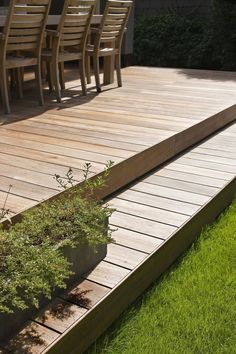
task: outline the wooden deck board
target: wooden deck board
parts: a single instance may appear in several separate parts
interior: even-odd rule
[[[69,291],[62,297],[66,300],[78,305],[79,306],[88,309],[88,310],[92,308],[104,297],[109,293],[110,289],[110,288],[101,285],[85,279],[86,280],[83,280],[75,287],[70,291]]]
[[[64,332],[88,311],[84,308],[62,299],[58,298],[51,303],[47,308],[47,309],[40,313],[34,320],[34,321],[52,329],[57,332],[62,333]]]
[[[115,242],[109,245],[106,258],[71,290],[38,315],[16,336],[2,346],[7,352],[20,353],[78,354],[83,352],[137,296],[141,294],[193,241],[206,223],[211,222],[229,203],[236,191],[236,124],[231,125],[204,141],[200,141],[236,119],[236,74],[189,70],[142,68],[132,67],[124,70],[124,87],[116,90],[104,88],[104,92],[97,96],[92,88],[87,98],[78,97],[81,88],[72,80],[67,84],[73,88],[65,92],[67,98],[58,108],[48,96],[46,109],[35,107],[33,101],[34,93],[30,91],[26,101],[16,102],[12,116],[3,118],[0,159],[0,203],[5,199],[8,183],[13,185],[9,200],[10,205],[15,212],[20,212],[60,191],[52,176],[56,173],[64,174],[68,167],[73,167],[77,181],[81,178],[83,162],[94,161],[93,170],[96,174],[101,171],[107,159],[115,159],[116,163],[111,172],[110,182],[104,195],[116,192],[109,202],[119,210],[110,218],[110,225],[118,229],[114,234]],[[183,154],[164,165],[160,165],[181,152]],[[131,183],[127,188],[117,192],[119,188]],[[137,181],[133,180],[148,173]]]
[[[127,229],[125,229],[119,226],[119,229],[115,228],[113,235],[117,244],[145,253],[150,253],[163,242],[163,240],[150,236],[137,232]],[[112,228],[113,227],[115,226],[111,224]]]
[[[6,350],[11,353],[24,354],[29,353],[40,354],[52,341],[57,339],[60,334],[50,329],[35,322],[28,322],[27,326],[23,329],[11,340],[8,343]]]
[[[145,178],[145,183],[155,184],[160,185],[165,187],[168,186],[174,189],[184,190],[185,191],[193,193],[202,194],[208,196],[210,196],[215,195],[218,189],[217,188],[199,184],[191,182],[188,182],[184,180],[175,179],[171,179],[166,177],[162,177],[157,175],[153,175],[146,179]],[[172,200],[171,205],[173,205],[173,201]]]
[[[199,209],[198,205],[187,202],[183,202],[178,200],[162,197],[152,194],[155,190],[155,183],[153,187],[153,192],[148,194],[138,190],[134,190],[130,189],[120,194],[117,196],[123,200],[132,201],[136,203],[139,203],[157,208],[165,210],[172,212],[176,212],[177,214],[190,215]],[[170,183],[170,187],[172,187],[171,182],[172,182],[169,178]],[[144,180],[144,184],[145,182],[148,180]],[[161,186],[163,184],[158,184]]]
[[[144,204],[145,202],[140,203],[136,203],[136,200],[126,200],[124,195],[123,197],[125,199],[114,198],[111,203],[111,206],[118,210],[122,210],[122,213],[128,214],[132,214],[135,208],[135,215],[149,220],[162,223],[173,226],[179,226],[183,224],[189,217],[180,213],[162,209],[158,209],[158,214],[156,208],[151,205]],[[144,193],[143,199],[149,200]]]

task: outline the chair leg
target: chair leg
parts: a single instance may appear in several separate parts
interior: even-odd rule
[[[21,99],[23,98],[23,86],[22,86],[24,75],[24,68],[19,68],[17,69],[16,70],[16,74],[17,90],[18,98]]]
[[[9,96],[10,94],[10,90],[14,90],[16,86],[16,80],[17,82],[16,74],[16,70],[18,69],[10,69],[9,72],[10,82],[8,79],[8,84]],[[8,77],[8,72],[7,75]]]
[[[41,66],[39,63],[35,68],[35,75],[36,83],[38,91],[39,101],[39,105],[42,106],[44,105],[43,88],[42,85],[41,70]]]
[[[96,84],[97,92],[101,92],[100,76],[99,63],[99,56],[94,56],[93,60],[94,70]]]
[[[89,55],[86,55],[86,59],[85,57],[86,65],[85,63],[86,68],[86,72],[87,84],[91,84],[91,59]]]
[[[1,67],[0,70],[0,76],[1,78],[0,83],[2,99],[4,110],[4,111],[6,114],[10,114],[11,113],[10,110],[9,100],[8,91],[8,85],[7,70],[3,67]]]
[[[47,66],[45,61],[42,61],[41,68],[41,76],[43,80],[47,78]]]
[[[55,86],[55,90],[56,98],[58,103],[61,103],[61,92],[59,78],[59,66],[57,62],[53,62],[52,64],[52,68],[53,80]]]
[[[84,97],[87,94],[86,81],[85,64],[84,60],[79,60],[79,65],[80,75],[82,90]]]
[[[64,62],[60,62],[62,63],[59,63],[59,75],[61,90],[64,90],[65,88],[65,84],[64,69]]]
[[[121,58],[120,54],[117,54],[115,58],[115,62],[117,77],[118,87],[122,87],[122,83],[121,70]]]
[[[52,64],[48,62],[47,63],[47,79],[49,87],[49,91],[52,92],[53,92],[54,88],[53,80],[52,71]]]

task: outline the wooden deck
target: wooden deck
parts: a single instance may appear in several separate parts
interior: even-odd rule
[[[112,159],[115,163],[106,195],[113,192],[167,160],[235,119],[236,115],[236,74],[217,72],[185,70],[131,67],[123,70],[124,86],[118,90],[115,85],[104,87],[102,94],[97,95],[92,84],[87,98],[81,97],[79,81],[69,81],[67,85],[68,90],[64,92],[65,100],[61,105],[52,102],[54,97],[45,90],[48,105],[44,108],[37,107],[36,94],[31,89],[31,82],[26,85],[25,100],[12,100],[13,114],[9,117],[1,115],[0,138],[0,207],[3,202],[10,183],[13,187],[8,202],[8,207],[16,214],[57,193],[59,188],[53,177],[55,173],[64,175],[69,167],[73,168],[75,177],[80,181],[82,165],[86,162],[91,162],[95,173],[101,172],[107,160]],[[76,67],[68,73],[68,80],[75,76]]]
[[[74,353],[78,354],[83,352],[114,320],[124,309],[154,281],[193,241],[200,232],[202,227],[213,220],[230,202],[236,193],[236,123],[218,134],[158,169],[110,199],[110,204],[116,207],[117,211],[110,220],[111,225],[119,229],[114,233],[115,243],[109,244],[107,257],[89,274],[83,279],[65,296],[58,298],[23,329],[16,337],[5,344],[6,352],[17,353],[53,353],[57,354]]]
[[[0,170],[1,191],[0,202],[4,199],[9,183],[13,185],[8,205],[14,212],[19,212],[58,192],[53,177],[54,173],[64,174],[69,166],[74,168],[75,175],[80,179],[83,162],[93,162],[94,172],[99,173],[108,159],[115,161],[109,185],[106,191],[107,195],[148,172],[151,172],[112,196],[109,202],[118,209],[109,222],[118,229],[114,234],[115,243],[109,245],[107,257],[73,289],[63,297],[56,299],[45,311],[29,321],[28,325],[15,337],[3,345],[3,353],[53,353],[57,354],[82,353],[138,295],[142,293],[193,241],[203,226],[210,222],[229,204],[236,192],[236,122],[226,127],[214,136],[178,156],[180,152],[200,141],[222,127],[236,120],[236,74],[168,69],[153,69],[132,67],[124,70],[124,87],[116,90],[109,88],[97,97],[92,90],[88,98],[68,97],[65,103],[58,108],[48,100],[48,107],[43,111],[31,102],[15,102],[15,112],[0,128],[1,137]],[[70,84],[76,96],[78,89],[71,80]],[[177,156],[165,165],[157,167],[173,156]]]

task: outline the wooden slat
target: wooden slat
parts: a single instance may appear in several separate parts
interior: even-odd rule
[[[219,179],[227,181],[228,178],[233,178],[235,174],[231,173],[218,171],[209,169],[210,168],[203,168],[195,166],[191,166],[191,164],[190,163],[186,165],[187,164],[182,164],[180,160],[178,163],[172,164],[169,167],[168,165],[168,169],[176,171],[179,171],[191,173],[195,175],[199,175],[199,176],[203,175]]]
[[[217,193],[218,189],[218,188],[207,186],[209,185],[198,184],[193,182],[189,182],[182,180],[177,179],[178,175],[175,180],[173,179],[156,175],[152,175],[144,180],[145,184],[146,183],[154,184],[166,187],[168,186],[174,189],[177,189],[193,193],[202,194],[208,196],[212,196]]]
[[[55,331],[62,333],[68,329],[72,325],[81,317],[86,314],[87,310],[83,308],[61,299],[56,299],[45,309],[39,315],[34,318],[34,321]]]
[[[46,154],[41,156],[40,154],[34,154],[34,156],[26,154],[29,152],[27,150],[23,150],[24,154],[20,154],[24,157],[8,154],[0,153],[0,162],[1,164],[9,167],[11,172],[15,170],[10,167],[15,167],[16,174],[22,174],[18,168],[25,170],[26,176],[29,172],[26,171],[32,171],[32,176],[34,176],[34,171],[36,176],[40,179],[40,175],[43,174],[41,177],[46,181],[54,183],[49,185],[54,186],[56,190],[55,181],[53,182],[53,177],[57,174],[64,176],[68,170],[69,164],[65,163],[63,167],[63,165],[50,163],[50,158],[46,159]],[[78,181],[82,179],[82,171],[76,168],[72,165],[70,165],[74,167],[74,179]],[[5,176],[5,170],[1,170],[1,174]],[[83,164],[80,164],[81,169]],[[44,155],[45,159],[42,159]],[[46,162],[42,161],[46,160]]]
[[[46,199],[50,196],[55,195],[56,191],[52,189],[44,187],[45,186],[40,186],[22,181],[20,181],[14,178],[4,177],[5,176],[0,176],[1,183],[0,188],[1,191],[6,192],[10,189],[9,188],[10,184],[12,186],[11,190],[11,194],[33,200],[37,202],[39,202],[42,200]]]
[[[26,4],[24,7],[24,5],[18,6],[15,7],[15,13],[34,13],[34,12],[38,13],[42,12],[42,14],[45,10],[45,7],[43,6],[31,6]]]
[[[231,174],[232,178],[233,177],[236,171],[236,166],[234,165],[222,164],[222,162],[218,162],[207,160],[201,160],[191,157],[193,156],[189,156],[186,158],[182,157],[184,158],[179,159],[179,163],[185,165],[197,167],[209,169],[214,171],[226,173]]]
[[[210,200],[210,197],[194,193],[183,191],[178,190],[167,187],[159,186],[155,189],[152,185],[145,183],[139,183],[138,187],[136,185],[131,189],[135,190],[163,197],[171,199],[185,202],[198,205],[201,205],[205,203]],[[171,167],[172,169],[172,164]]]
[[[15,213],[21,212],[32,207],[38,203],[38,202],[31,199],[26,199],[28,198],[18,196],[13,194],[10,194],[7,199],[7,201],[5,209],[9,209],[10,211],[10,216],[14,216]],[[0,208],[3,208],[5,199],[6,199],[7,193],[5,192],[0,191],[0,200],[2,201],[0,205]]]
[[[102,261],[99,265],[86,276],[86,279],[90,280],[101,285],[112,288],[129,274],[129,270],[123,268],[107,262]]]
[[[16,336],[6,344],[6,349],[10,351],[10,353],[25,354],[25,353],[32,354],[39,354],[49,345],[55,340],[59,337],[59,333],[38,324],[34,322],[29,322],[29,324]]]
[[[42,130],[37,135],[37,129],[32,131],[35,132],[31,134],[24,131],[28,129],[24,127],[22,132],[17,129],[17,131],[13,130],[6,130],[2,129],[1,133],[1,137],[8,138],[8,142],[12,142],[11,137],[19,140],[15,140],[16,144],[22,141],[22,138],[28,144],[33,141],[40,142],[56,146],[61,147],[63,146],[67,148],[71,148],[90,152],[89,151],[97,153],[104,155],[116,157],[127,158],[132,156],[133,152],[128,150],[115,148],[114,147],[99,145],[94,145],[87,143],[83,142],[83,139],[78,138],[78,139],[73,140],[73,136],[68,135],[64,132],[60,134],[54,133],[50,134]],[[44,133],[46,135],[40,135]]]
[[[108,294],[110,290],[109,288],[93,282],[85,279],[81,281],[78,285],[69,291],[64,295],[63,296],[64,299],[70,302],[87,309],[90,309],[98,303],[102,298]]]
[[[171,234],[175,232],[176,228],[176,227],[168,225],[155,222],[155,221],[143,219],[140,217],[132,215],[128,215],[123,213],[116,212],[110,219],[112,224],[116,226],[116,227],[120,227],[139,232],[141,227],[143,231],[142,232],[150,236],[156,237],[163,240],[164,239],[168,238]]]
[[[199,157],[204,158],[203,155],[207,155],[207,158],[212,159],[215,161],[215,157],[217,159],[221,157],[223,157],[224,163],[227,163],[225,162],[226,160],[228,161],[232,159],[234,159],[235,154],[232,152],[227,152],[227,158],[225,158],[225,151],[223,150],[219,150],[209,149],[201,147],[200,147],[193,150],[192,154]]]
[[[222,187],[222,183],[225,183],[220,179],[206,176],[202,175],[197,175],[190,173],[178,171],[174,170],[174,171],[167,168],[166,168],[159,171],[154,175],[160,177],[158,176],[169,178],[176,180],[185,181],[192,183],[195,183],[201,185],[218,188]]]
[[[140,191],[133,190],[129,189],[129,190],[119,194],[119,198],[126,200],[132,201],[138,203],[151,206],[157,208],[161,208],[161,209],[186,215],[191,215],[199,209],[199,205],[184,202],[167,198],[152,194],[147,194]],[[155,184],[152,188],[153,191],[156,190]],[[146,179],[144,182],[146,183],[149,179]],[[170,185],[172,180],[168,179],[169,182],[170,180]],[[167,183],[166,187],[170,187]]]
[[[145,205],[145,203],[137,203],[133,201],[125,200],[127,199],[114,198],[111,203],[111,206],[117,210],[123,213],[130,214],[132,215],[135,209],[135,215],[146,219],[174,226],[179,226],[183,224],[188,218],[188,216],[179,213],[161,209],[149,205]],[[156,185],[155,192],[158,193],[158,188]],[[143,198],[149,199],[144,193]]]
[[[24,169],[23,167],[18,167],[15,165],[11,165],[5,164],[0,162],[1,177],[2,176],[7,177],[15,180],[29,183],[55,190],[55,192],[59,192],[59,188],[52,177],[52,176],[41,173],[35,172],[33,167],[32,170],[28,169]],[[14,181],[12,181],[12,184],[14,188]],[[1,157],[0,160],[1,162]]]
[[[27,155],[27,151],[26,150],[30,148],[35,151],[35,156],[38,150],[39,151],[60,156],[66,156],[69,158],[74,158],[78,157],[78,159],[94,162],[102,163],[105,164],[110,157],[114,162],[118,163],[123,160],[119,157],[113,156],[110,154],[104,155],[106,154],[100,154],[94,151],[91,153],[85,150],[76,149],[71,147],[61,146],[59,144],[51,144],[42,142],[32,141],[24,139],[14,138],[13,136],[10,140],[3,135],[1,141],[1,147],[0,149],[3,153],[9,151],[10,154],[12,150],[12,146],[19,146],[19,156],[20,154],[20,147],[22,147],[22,156]],[[34,152],[32,152],[32,157],[33,159]],[[11,141],[11,145],[9,144]],[[58,156],[58,160],[60,159]],[[14,147],[13,150],[14,152]]]
[[[108,245],[108,253],[105,259],[105,261],[110,262],[108,263],[113,263],[124,268],[131,270],[133,269],[147,257],[147,254],[144,253],[136,250],[134,250],[118,245],[112,243]]]
[[[120,245],[125,246],[132,249],[140,251],[144,253],[150,253],[163,242],[162,240],[154,237],[150,237],[141,233],[119,227],[114,230],[113,237],[114,238],[116,243]],[[112,223],[111,226],[113,226]]]

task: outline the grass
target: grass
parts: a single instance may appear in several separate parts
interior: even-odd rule
[[[219,219],[214,225],[206,229],[198,240],[184,256],[148,291],[132,305],[97,343],[90,348],[89,354],[99,353],[130,354],[225,354],[236,354],[236,199],[229,209]]]

